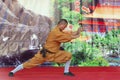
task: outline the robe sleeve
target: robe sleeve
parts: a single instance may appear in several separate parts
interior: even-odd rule
[[[61,42],[65,43],[63,42],[68,42],[72,40],[71,34],[70,33],[66,33],[62,32],[55,35],[56,36],[55,41]]]

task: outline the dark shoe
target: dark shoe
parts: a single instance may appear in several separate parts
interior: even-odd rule
[[[15,76],[14,75],[14,73],[13,72],[9,72],[8,76],[9,75],[11,77]]]
[[[69,76],[76,76],[71,72],[66,72],[68,73],[64,73],[64,75]]]

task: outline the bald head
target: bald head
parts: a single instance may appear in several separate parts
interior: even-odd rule
[[[59,19],[61,20],[57,23],[60,24],[68,24],[68,21],[65,19]]]
[[[63,30],[67,27],[68,23],[66,19],[62,19],[58,22],[58,26],[60,30]]]

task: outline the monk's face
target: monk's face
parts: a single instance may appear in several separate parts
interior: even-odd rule
[[[67,26],[67,23],[65,23],[61,24],[63,23],[59,24],[58,26],[60,30],[64,30]]]

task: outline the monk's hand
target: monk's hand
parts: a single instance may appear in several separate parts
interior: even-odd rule
[[[83,27],[79,27],[77,31],[77,34],[81,34],[79,33],[83,31]]]

